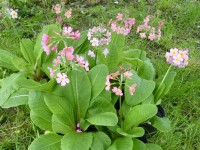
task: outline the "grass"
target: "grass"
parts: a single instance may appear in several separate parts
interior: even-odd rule
[[[146,1],[142,0],[132,2],[120,2],[119,4],[107,3],[103,3],[103,5],[88,6],[84,5],[75,5],[73,19],[68,23],[76,28],[83,29],[97,25],[101,22],[107,23],[112,18],[119,12],[124,12],[125,10],[129,10],[130,16],[142,21],[147,14],[160,18],[160,20],[165,19],[165,25],[163,29],[163,36],[160,42],[148,44],[143,42],[135,36],[135,33],[131,33],[128,40],[125,49],[134,48],[142,48],[146,49],[148,55],[151,59],[157,71],[158,76],[165,73],[169,65],[166,63],[164,58],[165,52],[174,47],[181,48],[188,48],[190,53],[190,64],[184,69],[173,69],[177,71],[177,75],[174,83],[170,91],[163,100],[162,107],[163,105],[172,124],[172,130],[167,133],[157,133],[149,140],[162,146],[164,150],[200,150],[200,118],[200,63],[200,37],[199,33],[200,23],[200,3],[195,0],[150,0]],[[5,150],[25,150],[37,134],[37,128],[32,125],[29,116],[28,109],[25,105],[20,107],[8,109],[0,109],[0,149]],[[18,34],[22,37],[30,37],[34,39],[45,23],[52,23],[54,19],[50,12],[50,7],[48,3],[41,4],[44,7],[40,7],[33,2],[33,11],[27,12],[23,12],[22,16],[27,20],[20,19]],[[8,50],[20,56],[19,49],[19,41],[13,33],[13,31],[9,25],[1,27],[2,31],[0,37],[0,48]],[[2,68],[0,70],[0,77],[2,78],[10,74],[10,71]],[[45,16],[45,20],[40,24],[41,18],[36,18],[36,12],[43,15],[47,13],[50,15]],[[30,7],[28,3],[25,7]],[[48,6],[48,10],[44,8]],[[28,16],[24,15],[28,13]]]

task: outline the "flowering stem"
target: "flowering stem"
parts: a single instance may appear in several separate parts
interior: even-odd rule
[[[97,60],[98,52],[98,48],[96,49],[95,60],[95,67],[97,64]]]
[[[120,95],[119,97],[119,118],[121,127],[123,128],[123,119],[122,121],[123,115],[122,110],[121,105],[122,107],[122,100]],[[121,89],[122,84],[123,80],[123,75],[121,75],[120,80],[120,84],[119,88]]]
[[[160,89],[164,82],[166,78],[169,73],[170,69],[171,71],[172,65],[173,64],[171,64],[168,69],[163,78],[161,82],[156,90],[155,95],[154,93],[155,97],[156,97],[156,96],[160,90]],[[154,102],[157,103],[159,101],[157,100]]]

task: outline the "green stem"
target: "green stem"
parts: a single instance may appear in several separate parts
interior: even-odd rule
[[[120,95],[119,100],[119,117],[121,128],[123,128],[123,119],[122,106],[122,100]],[[120,80],[120,84],[119,88],[121,89],[122,84],[123,80],[123,75],[121,75]]]
[[[168,69],[163,78],[161,82],[156,90],[155,95],[154,93],[155,97],[158,93],[164,82],[166,78],[169,73],[170,69],[171,71],[172,65],[173,64],[171,64]],[[157,103],[157,102],[158,101],[154,102]]]
[[[20,42],[21,39],[19,35],[17,30],[16,29],[14,24],[13,23],[12,19],[10,17],[9,19],[14,30],[17,36],[17,37],[19,40]]]
[[[97,61],[98,51],[98,47],[96,48],[95,61],[95,67],[97,65]]]

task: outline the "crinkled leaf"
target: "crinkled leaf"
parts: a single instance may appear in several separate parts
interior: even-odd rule
[[[171,129],[170,121],[169,120],[167,117],[161,117],[163,118],[156,116],[155,117],[151,119],[151,125],[159,130],[159,131],[164,132],[169,132]]]
[[[132,150],[133,144],[132,139],[129,137],[124,137],[116,139],[112,145],[107,149],[109,150]]]
[[[104,150],[108,148],[110,146],[111,142],[111,141],[108,135],[107,135],[103,132],[95,132],[97,133],[93,133],[93,138],[94,136],[93,142],[91,148],[91,150]]]
[[[34,60],[33,52],[34,46],[31,40],[29,39],[22,39],[20,43],[20,49],[23,56],[28,63],[33,64],[35,63],[35,58]]]
[[[62,136],[52,133],[48,133],[50,134],[42,135],[40,136],[33,141],[29,147],[28,150],[61,150],[61,142]]]
[[[28,103],[31,110],[30,114],[31,118],[31,119],[35,125],[39,127],[44,130],[52,131],[52,122],[51,124],[52,117],[52,113],[47,106],[44,101],[44,93],[40,92],[32,91],[30,91],[29,95],[29,99]]]
[[[102,92],[105,87],[106,77],[108,74],[108,67],[107,69],[106,65],[101,64],[103,65],[98,65],[93,68],[88,72],[88,76],[90,80],[92,88],[92,99],[94,99]]]
[[[92,133],[83,133],[85,132],[80,133],[74,132],[69,132],[71,133],[67,133],[62,139],[61,142],[61,146],[62,150],[89,150],[92,144],[93,138]]]
[[[144,122],[156,115],[157,111],[157,109],[156,105],[150,104],[144,104],[142,105],[138,105],[133,107],[127,114],[124,121],[124,130],[127,131],[131,128],[133,127],[137,127],[140,123]]]

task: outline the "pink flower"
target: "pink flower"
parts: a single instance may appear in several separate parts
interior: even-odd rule
[[[124,77],[127,78],[131,78],[131,77],[133,74],[131,72],[127,71],[124,73]]]
[[[118,21],[121,20],[122,20],[123,14],[119,13],[118,13],[117,17],[116,17]]]
[[[73,30],[73,28],[69,27],[68,28],[66,27],[62,28],[64,29],[64,34],[67,36],[71,35],[71,33]]]
[[[88,61],[85,61],[84,67],[86,71],[89,71],[89,65]]]
[[[150,19],[150,15],[149,15],[147,16],[146,16],[145,20],[144,18],[144,23],[147,25]]]
[[[59,55],[55,60],[54,58],[53,65],[55,66],[59,65],[61,61],[61,59]]]
[[[107,48],[103,50],[103,53],[106,58],[109,53],[109,50]]]
[[[51,37],[46,34],[43,34],[42,37],[42,42],[47,43],[51,40]]]
[[[65,86],[66,84],[70,82],[70,80],[68,79],[66,74],[64,73],[58,73],[57,76],[56,80],[58,84],[59,83],[62,85],[60,86]]]
[[[93,58],[95,57],[95,55],[93,51],[89,50],[88,55]]]
[[[57,16],[56,19],[57,22],[62,22],[63,20],[61,17]]]
[[[52,49],[55,53],[57,49],[57,44],[53,46]]]
[[[92,46],[99,46],[99,42],[97,38],[94,38],[91,40]]]
[[[107,75],[106,80],[106,89],[105,87],[106,91],[108,91],[110,90],[111,83],[110,82],[110,75]]]
[[[72,61],[74,58],[73,54],[70,52],[66,52],[66,59],[70,61]]]
[[[54,70],[52,68],[48,67],[48,69],[50,73],[50,74],[51,79],[54,75]]]
[[[123,96],[123,94],[120,88],[114,87],[112,90],[115,94],[119,96]]]
[[[140,33],[140,37],[142,38],[146,38],[146,33]]]
[[[80,32],[78,30],[72,35],[74,36],[73,40],[77,40],[80,36]]]
[[[60,4],[57,4],[51,8],[54,10],[55,10],[56,14],[60,14],[61,12],[61,8]]]
[[[150,33],[148,37],[149,40],[152,41],[156,38],[156,37],[155,33]]]
[[[66,11],[64,15],[68,18],[71,18],[72,11],[71,7],[70,9]]]
[[[138,85],[134,83],[133,85],[129,87],[129,91],[131,95],[133,95],[137,86]]]
[[[80,64],[84,64],[84,57],[82,56],[76,55],[76,61]]]

